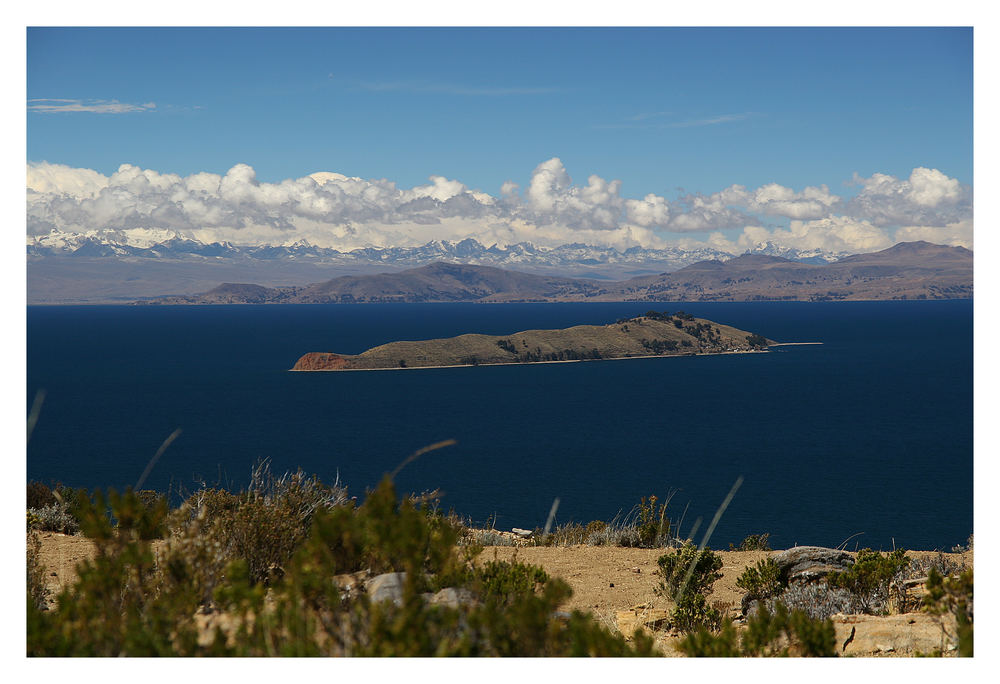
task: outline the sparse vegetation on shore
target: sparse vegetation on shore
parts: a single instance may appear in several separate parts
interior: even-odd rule
[[[31,483],[27,500],[40,510],[57,503],[97,551],[78,566],[75,581],[52,593],[46,585],[39,533],[47,523],[28,515],[27,559],[28,655],[654,655],[656,631],[617,628],[589,612],[563,608],[573,592],[565,580],[512,554],[502,559],[482,546],[514,544],[527,550],[584,544],[665,550],[657,559],[658,594],[670,606],[659,628],[689,635],[675,646],[684,655],[833,655],[830,617],[836,612],[927,612],[941,624],[941,647],[927,649],[927,654],[949,654],[948,644],[956,644],[958,655],[972,654],[972,572],[944,554],[911,562],[906,553],[859,552],[845,571],[805,583],[782,581],[770,555],[745,568],[735,585],[746,593],[737,615],[723,602],[707,600],[723,568],[719,554],[680,538],[665,509],[670,498],[645,497],[625,519],[516,534],[473,529],[437,509],[433,494],[398,497],[388,478],[358,504],[338,482],[330,485],[300,472],[274,476],[264,463],[254,470],[250,486],[237,493],[202,486],[173,511],[156,492],[93,493]],[[767,534],[751,534],[736,553],[768,554]]]

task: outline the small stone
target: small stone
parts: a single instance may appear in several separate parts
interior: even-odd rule
[[[638,567],[633,567],[632,570],[633,573],[641,574],[641,569]]]
[[[473,605],[477,603],[475,596],[472,592],[464,588],[445,588],[436,593],[426,597],[428,602],[433,605],[443,605],[452,608],[456,608],[465,605]]]
[[[387,601],[391,601],[398,605],[402,605],[403,601],[403,587],[406,577],[405,571],[398,573],[389,573],[378,575],[365,583],[365,588],[370,597],[373,602]]]
[[[532,531],[530,530],[519,528],[512,528],[512,532],[520,537],[525,538],[530,538],[532,535]]]

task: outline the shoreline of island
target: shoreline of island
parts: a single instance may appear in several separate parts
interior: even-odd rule
[[[339,372],[396,371],[466,367],[505,366],[526,366],[530,365],[609,361],[645,359],[682,358],[723,355],[752,354],[766,354],[768,350],[747,350],[743,351],[708,352],[680,354],[609,357],[596,359],[571,359],[538,361],[461,364],[373,368],[346,368],[302,369],[290,368],[287,372]],[[823,344],[821,343],[787,343],[791,344]]]
[[[344,368],[304,369],[290,368],[288,372],[310,373],[315,372],[354,372],[422,370],[426,369],[467,368],[486,366],[522,366],[542,364],[552,364],[643,359],[680,358],[727,355],[750,354],[767,354],[768,350],[750,350],[663,355],[626,356],[595,359],[573,359],[549,361],[515,362],[468,364],[458,364],[373,368]],[[767,347],[823,345],[823,342],[786,342],[771,344]]]

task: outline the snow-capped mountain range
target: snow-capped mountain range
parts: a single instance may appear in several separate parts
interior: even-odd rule
[[[613,247],[569,243],[555,247],[543,247],[524,242],[504,246],[485,246],[473,238],[456,242],[432,241],[418,247],[369,247],[343,251],[313,245],[304,240],[286,245],[241,246],[226,242],[205,243],[163,231],[143,231],[142,235],[123,231],[95,231],[83,234],[54,232],[41,236],[28,236],[27,255],[34,257],[49,257],[132,258],[166,260],[212,261],[234,260],[281,260],[346,265],[377,264],[416,266],[442,260],[471,264],[513,268],[520,267],[542,267],[563,268],[608,265],[654,265],[661,271],[673,271],[699,261],[714,260],[726,261],[737,255],[710,248],[687,249],[677,248],[651,249],[632,247],[621,251]],[[776,256],[804,263],[830,263],[846,255],[818,250],[802,251],[763,242],[744,253]]]

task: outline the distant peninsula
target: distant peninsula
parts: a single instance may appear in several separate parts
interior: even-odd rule
[[[292,371],[340,371],[536,363],[709,354],[764,352],[774,342],[760,335],[692,316],[682,311],[673,313],[649,311],[645,314],[606,325],[584,325],[552,330],[530,330],[502,336],[466,334],[450,338],[419,341],[398,341],[375,347],[356,355],[327,352],[309,352],[297,360]]]
[[[912,241],[878,252],[848,256],[829,264],[801,263],[778,257],[748,254],[725,261],[712,260],[699,262],[671,273],[638,277],[623,281],[605,281],[517,272],[479,265],[438,262],[404,271],[363,275],[345,275],[311,285],[271,287],[245,283],[225,283],[203,294],[166,297],[136,303],[170,305],[256,304],[413,303],[461,302],[600,302],[635,301],[644,302],[918,300],[971,298],[973,294],[973,253],[967,249]]]

